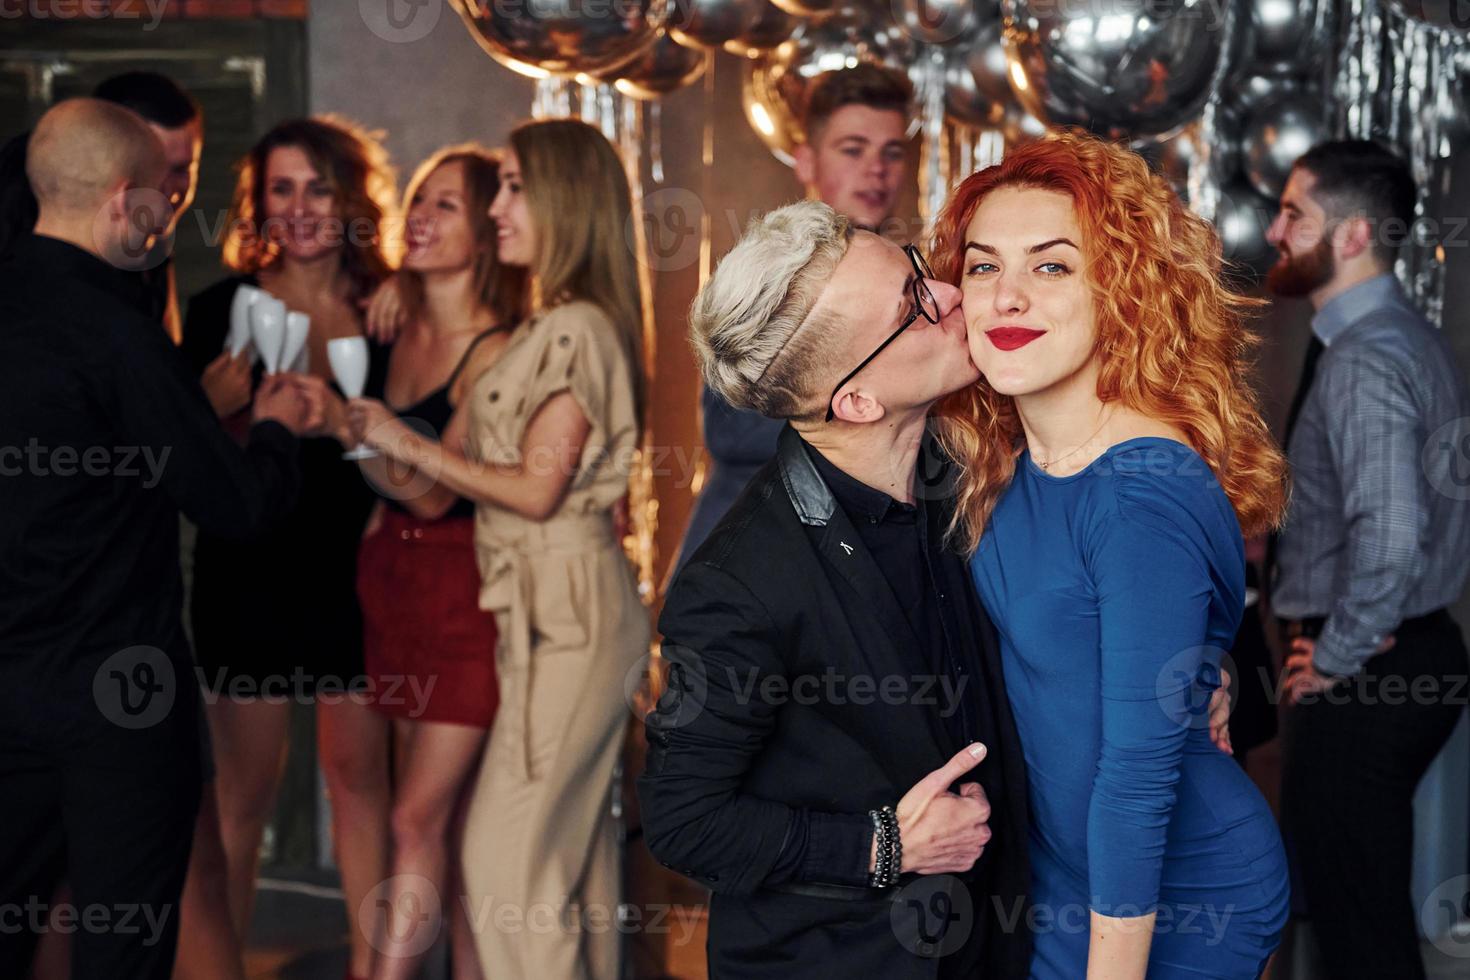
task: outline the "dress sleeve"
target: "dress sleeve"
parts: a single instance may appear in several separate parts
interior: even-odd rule
[[[1196,515],[1212,511],[1211,502],[1195,489],[1181,489],[1182,479],[1117,474],[1114,479],[1112,507],[1100,507],[1087,547],[1087,561],[1098,596],[1100,640],[1101,747],[1090,800],[1087,825],[1089,884],[1093,911],[1112,917],[1138,917],[1156,911],[1168,827],[1175,803],[1186,741],[1193,729],[1207,729],[1209,697],[1218,686],[1222,650],[1207,646],[1209,612],[1216,587],[1209,535]]]
[[[517,406],[517,441],[532,417],[548,399],[566,390],[571,392],[590,424],[594,443],[606,446],[623,445],[637,426],[631,363],[610,320],[595,307],[586,303],[572,303],[547,313],[545,322],[538,326],[540,350],[532,358],[533,365],[524,400]]]

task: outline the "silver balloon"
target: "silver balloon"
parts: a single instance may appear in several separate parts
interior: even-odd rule
[[[1008,145],[1016,145],[1030,142],[1045,136],[1049,130],[1048,126],[1013,102],[1008,108],[1003,125],[1003,131]]]
[[[1279,95],[1289,92],[1300,92],[1305,86],[1298,80],[1289,76],[1247,75],[1232,82],[1224,94],[1224,103],[1241,116],[1248,116],[1261,104]]]
[[[1241,140],[1247,178],[1258,192],[1272,199],[1279,197],[1295,161],[1314,145],[1327,137],[1320,100],[1305,92],[1286,92],[1267,100],[1257,107],[1245,120]]]
[[[1001,36],[1002,22],[997,18],[986,22],[980,27],[967,49],[966,61],[974,78],[978,90],[992,101],[1003,103],[1014,100],[1010,78],[1009,62]]]
[[[1335,32],[1336,5],[1334,0],[1251,0],[1249,71],[1256,74],[1280,75],[1309,73],[1317,66],[1331,45]]]
[[[973,79],[978,98],[983,99],[990,105],[1002,107],[1000,126],[1008,143],[1015,144],[1027,142],[1044,136],[1048,128],[1019,105],[1012,91],[1009,62],[1001,38],[1001,23],[998,17],[984,21],[973,40],[967,46],[965,61]]]
[[[837,0],[771,0],[779,7],[788,13],[798,17],[818,16],[832,12],[839,8]]]
[[[1191,126],[1177,135],[1155,144],[1147,155],[1156,162],[1159,170],[1181,195],[1185,196],[1190,170],[1198,155],[1199,141],[1198,128]],[[1239,174],[1242,161],[1238,118],[1228,111],[1216,111],[1216,138],[1210,149],[1210,169],[1217,181],[1222,184],[1230,182]]]
[[[1010,99],[996,101],[980,90],[967,59],[952,55],[946,59],[944,73],[945,95],[945,115],[959,124],[980,128],[998,128],[1004,123]]]
[[[729,53],[744,57],[758,57],[784,43],[801,23],[798,18],[782,10],[768,0],[758,0],[759,12],[753,24],[738,35],[724,42],[723,47]]]
[[[1142,14],[1136,0],[1092,0],[1086,3],[1059,3],[1054,0],[1004,0],[1006,50],[1011,64],[1011,83],[1023,107],[1048,125],[1079,125],[1109,137],[1164,137],[1194,119],[1209,96],[1213,74],[1227,54],[1222,43],[1227,7],[1212,0],[1159,0],[1148,5],[1149,15]]]
[[[982,8],[985,0],[892,0],[892,14],[895,21],[911,38],[928,44],[941,45],[960,45],[968,43],[977,33],[982,22]]]
[[[843,14],[802,23],[786,44],[745,66],[742,97],[746,116],[755,132],[780,160],[790,165],[795,148],[806,139],[800,120],[810,84],[818,75],[868,62],[884,65],[904,72],[912,57],[912,44],[892,26],[876,26],[855,15]],[[916,131],[917,117],[909,132]]]
[[[706,57],[703,52],[679,44],[663,31],[650,47],[632,61],[603,77],[612,81],[617,89],[625,95],[644,100],[656,99],[698,80],[705,71]]]
[[[585,5],[574,0],[527,0],[523,3],[507,3],[502,0],[450,0],[478,44],[497,61],[521,73],[536,76],[590,74],[612,70],[634,58],[652,44],[673,0],[622,0],[616,16],[602,5]]]
[[[1273,201],[1259,194],[1245,180],[1237,180],[1222,186],[1214,222],[1226,259],[1244,266],[1256,273],[1264,272],[1275,259],[1275,250],[1266,240],[1266,232],[1274,218],[1276,206]]]
[[[717,48],[757,27],[765,11],[770,5],[769,0],[676,0],[667,25],[669,35],[680,44],[701,48]]]

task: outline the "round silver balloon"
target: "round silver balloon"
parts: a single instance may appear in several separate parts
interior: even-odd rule
[[[1199,155],[1199,132],[1197,127],[1191,126],[1177,135],[1156,144],[1148,154],[1157,164],[1159,170],[1182,195],[1187,187],[1190,171]],[[1210,147],[1210,171],[1219,183],[1229,182],[1239,174],[1242,160],[1238,122],[1230,112],[1216,112],[1216,137]]]
[[[1300,92],[1305,86],[1298,80],[1289,76],[1247,75],[1232,82],[1224,94],[1224,103],[1241,116],[1248,116],[1261,104],[1279,95],[1289,92]]]
[[[650,47],[635,59],[604,78],[612,81],[619,91],[630,97],[647,100],[656,99],[694,82],[704,74],[707,59],[703,52],[677,43],[663,31]]]
[[[786,42],[801,23],[800,19],[786,12],[767,0],[761,0],[758,4],[759,12],[753,24],[736,36],[723,43],[724,50],[734,55],[753,58],[758,57]]]
[[[1314,145],[1327,137],[1321,101],[1306,92],[1286,92],[1264,101],[1244,120],[1241,143],[1245,161],[1245,172],[1252,186],[1260,193],[1272,199],[1279,197],[1295,161]]]
[[[1008,145],[1017,145],[1030,142],[1045,136],[1049,130],[1047,125],[1013,102],[1008,108],[1003,125],[1003,131]]]
[[[585,4],[572,0],[451,0],[476,42],[497,61],[519,72],[533,76],[591,74],[613,70],[640,54],[653,43],[673,0],[620,0],[617,6]]]
[[[1228,66],[1226,78],[1232,85],[1250,73],[1250,63],[1254,41],[1251,7],[1254,0],[1224,0],[1232,4],[1235,13],[1234,26],[1230,46],[1227,52]]]
[[[1086,3],[1058,3],[1054,0],[1004,0],[1005,41],[1014,93],[1027,110],[1049,126],[1078,125],[1111,138],[1164,138],[1196,117],[1209,94],[1213,73],[1227,53],[1221,44],[1227,7],[1212,0],[1153,0],[1142,14],[1136,0],[1090,0]]]
[[[910,38],[924,43],[943,46],[965,44],[975,37],[982,22],[984,0],[892,0],[891,12],[893,19]]]
[[[1002,28],[1001,21],[997,18],[984,22],[966,49],[966,62],[974,78],[977,89],[992,101],[1002,103],[1013,101],[1009,63],[1001,36]]]
[[[819,16],[840,9],[837,0],[771,0],[779,7],[788,13],[798,17]]]
[[[668,34],[680,44],[701,48],[717,48],[755,28],[770,5],[770,0],[676,0],[667,23]]]
[[[979,89],[975,77],[966,58],[952,54],[946,59],[944,72],[945,92],[945,112],[947,117],[959,124],[981,128],[997,128],[1003,125],[1011,99],[996,101]]]
[[[1221,240],[1224,257],[1228,260],[1243,266],[1257,274],[1264,272],[1275,259],[1275,250],[1266,240],[1266,232],[1275,216],[1276,206],[1272,200],[1261,195],[1244,180],[1235,180],[1221,187],[1214,225]]]
[[[1048,127],[1020,106],[1012,91],[1009,62],[1001,38],[1001,21],[996,17],[983,22],[974,39],[967,45],[965,61],[973,79],[977,95],[991,106],[1002,107],[1000,126],[1008,143],[1017,144],[1031,141],[1045,135]]]
[[[788,42],[745,66],[742,97],[746,116],[755,132],[780,160],[790,165],[795,148],[806,139],[800,120],[810,84],[818,75],[866,62],[881,64],[903,73],[912,59],[912,45],[894,26],[874,25],[859,16],[843,14],[800,24]],[[909,134],[918,130],[916,115]]]
[[[1331,45],[1335,32],[1336,5],[1334,0],[1250,0],[1250,26],[1251,46],[1247,69],[1252,73],[1270,75],[1305,74],[1315,69]]]

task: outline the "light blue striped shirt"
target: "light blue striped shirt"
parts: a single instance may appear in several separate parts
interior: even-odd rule
[[[1313,318],[1312,328],[1325,347],[1287,449],[1293,485],[1287,519],[1279,541],[1277,582],[1272,594],[1276,614],[1284,618],[1327,617],[1313,656],[1317,669],[1334,674],[1355,674],[1400,622],[1452,604],[1459,596],[1470,573],[1470,392],[1446,338],[1414,309],[1390,273],[1359,284],[1328,302]]]

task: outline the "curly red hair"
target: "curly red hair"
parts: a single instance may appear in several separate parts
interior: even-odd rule
[[[932,251],[935,275],[947,282],[959,284],[967,225],[986,196],[999,188],[1032,188],[1061,192],[1071,197],[1081,232],[1087,279],[1095,301],[1099,365],[1098,396],[1179,428],[1213,471],[1235,509],[1243,534],[1251,536],[1281,523],[1287,490],[1285,462],[1260,414],[1255,394],[1246,381],[1257,338],[1244,324],[1246,314],[1264,302],[1232,291],[1222,283],[1222,246],[1212,226],[1185,207],[1163,178],[1151,172],[1145,160],[1124,148],[1080,132],[1062,132],[1009,151],[1000,163],[966,178],[937,220]],[[973,553],[998,499],[1011,480],[1024,441],[1013,398],[999,394],[984,381],[946,398],[937,409],[939,438],[960,468],[958,501],[951,536]]]

